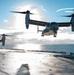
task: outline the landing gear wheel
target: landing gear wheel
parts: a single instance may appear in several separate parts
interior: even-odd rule
[[[54,34],[54,37],[56,37],[56,34]]]

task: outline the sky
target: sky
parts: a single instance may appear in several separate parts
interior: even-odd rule
[[[39,33],[38,34],[36,28],[38,27],[30,25],[29,29],[27,30],[25,27],[25,19],[24,21],[25,15],[15,14],[10,13],[9,11],[21,11],[32,10],[30,11],[36,14],[36,15],[30,17],[31,19],[35,19],[41,21],[52,22],[56,21],[54,22],[69,22],[70,20],[70,18],[62,17],[61,16],[70,14],[73,12],[64,12],[68,10],[65,10],[61,10],[64,9],[68,8],[66,9],[69,9],[74,8],[74,0],[0,0],[0,34],[5,33],[11,33],[9,34],[13,36],[12,37],[8,37],[7,39],[8,43],[11,39],[13,40],[14,38],[14,44],[15,42],[18,43],[18,42],[25,43],[29,42],[31,43],[46,44],[54,44],[58,43],[57,44],[61,43],[65,44],[63,43],[72,43],[73,45],[74,41],[74,32],[71,32],[71,27],[67,28],[59,28],[58,34],[56,38],[55,38],[52,36],[47,36],[41,37],[41,32]],[[41,27],[40,27],[40,29],[45,29]],[[60,12],[57,12],[58,11]],[[19,41],[16,41],[17,40]],[[13,41],[12,42],[13,44]]]

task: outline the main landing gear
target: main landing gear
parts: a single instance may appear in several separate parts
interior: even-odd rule
[[[55,38],[57,34],[57,30],[54,30],[54,36]]]

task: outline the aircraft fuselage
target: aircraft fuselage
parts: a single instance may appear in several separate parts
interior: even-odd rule
[[[47,25],[46,27],[42,32],[42,36],[47,35],[54,35],[54,37],[56,37],[57,31],[59,28],[58,29],[58,24],[56,22],[52,22],[52,23]]]

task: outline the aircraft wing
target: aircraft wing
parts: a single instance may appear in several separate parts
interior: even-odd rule
[[[62,22],[58,23],[59,27],[69,27],[71,23],[69,22]]]
[[[35,20],[31,20],[30,18],[29,24],[41,26],[45,26],[49,24],[50,24],[52,23],[40,21]],[[56,22],[59,26],[60,27],[69,27],[71,23],[69,22]]]
[[[30,19],[29,24],[41,26],[47,26],[45,25],[49,24],[51,23],[40,21],[35,20],[31,20]]]

